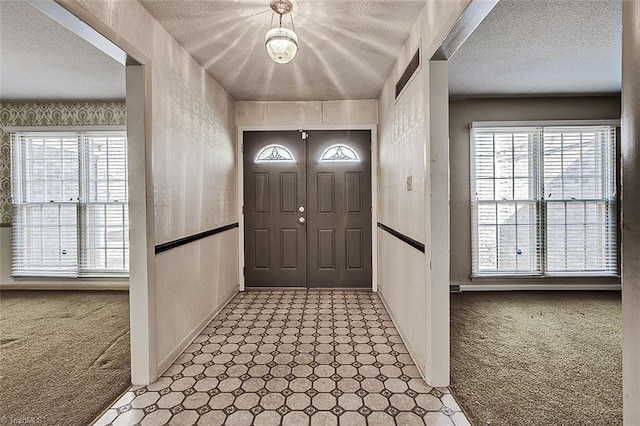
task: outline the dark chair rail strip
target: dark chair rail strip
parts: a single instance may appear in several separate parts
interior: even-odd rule
[[[158,254],[201,239],[235,228],[239,226],[238,222],[231,224],[196,234],[182,238],[155,246],[155,254]]]
[[[425,244],[424,244],[405,235],[388,226],[378,222],[377,226],[409,245],[415,248],[425,254]]]

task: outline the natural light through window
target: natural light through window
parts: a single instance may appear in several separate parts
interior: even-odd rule
[[[276,144],[272,144],[274,145],[269,145],[260,150],[256,158],[255,163],[281,162],[295,162],[295,159],[293,155],[290,150],[283,146]]]
[[[127,157],[126,135],[124,131],[56,132],[42,133],[28,132],[12,134],[12,195],[14,210],[13,239],[13,276],[98,276],[127,275],[129,267]]]
[[[320,157],[320,162],[360,162],[360,158],[353,148],[346,145],[341,144],[337,144],[331,146],[324,151]]]
[[[485,127],[480,122],[471,129],[472,258],[473,276],[512,275],[614,275],[618,274],[616,178],[616,126],[553,126],[509,127],[505,126]]]

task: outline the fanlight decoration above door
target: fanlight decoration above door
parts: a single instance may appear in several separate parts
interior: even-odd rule
[[[288,162],[295,163],[295,158],[291,152],[285,147],[281,145],[276,144],[272,144],[264,147],[259,152],[256,158],[255,162],[258,163],[281,162]]]
[[[358,155],[355,150],[348,146],[343,144],[337,144],[331,146],[325,150],[322,154],[320,158],[320,162],[360,162],[360,159]]]

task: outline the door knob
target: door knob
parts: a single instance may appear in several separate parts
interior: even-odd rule
[[[304,224],[306,221],[304,217],[299,217],[298,221],[299,221],[300,224]]]

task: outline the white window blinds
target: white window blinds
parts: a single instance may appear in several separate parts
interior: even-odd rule
[[[616,126],[580,126],[480,126],[471,128],[471,178],[472,274],[476,276],[523,275],[616,275],[618,271],[617,243],[616,170]]]
[[[610,126],[595,126],[591,127],[544,127],[544,166],[543,173],[545,217],[544,227],[546,259],[546,270],[548,274],[616,274],[618,270],[617,241],[616,164],[615,144],[616,136],[615,128]]]
[[[13,275],[18,276],[104,276],[128,274],[128,212],[126,135],[123,131],[95,132],[25,132],[12,134],[12,191],[14,210],[13,237]]]
[[[473,131],[474,147],[472,154],[472,195],[472,239],[475,243],[472,258],[476,274],[536,274],[540,272],[540,244],[537,231],[539,220],[539,194],[537,174],[538,163],[537,152],[539,144],[539,132],[534,128],[498,128]]]

